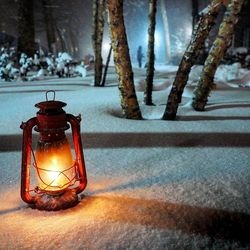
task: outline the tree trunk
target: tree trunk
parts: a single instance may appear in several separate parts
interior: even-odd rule
[[[114,60],[119,83],[118,87],[119,87],[121,102],[122,111],[127,119],[142,119],[140,108],[137,99],[134,84],[133,74],[128,45],[123,15],[123,0],[107,0],[107,4],[109,19],[109,27],[112,44],[112,48],[114,55]]]
[[[147,105],[153,105],[152,100],[153,79],[154,77],[154,63],[155,59],[154,52],[154,45],[155,41],[154,37],[155,31],[156,20],[157,0],[149,0],[149,19],[148,38],[148,42],[147,61],[147,69],[146,82],[144,94],[144,103]]]
[[[61,31],[57,26],[57,25],[55,26],[59,41],[60,41],[61,50],[62,52],[66,52],[67,50],[65,41],[64,36]]]
[[[18,42],[17,49],[19,54],[21,53],[25,53],[30,57],[34,55],[35,51],[35,33],[34,26],[33,5],[33,0],[19,0],[18,5]]]
[[[73,58],[76,58],[77,57],[77,53],[78,45],[76,37],[77,37],[73,31],[71,27],[70,26],[68,30],[71,44],[70,48],[72,55]]]
[[[105,67],[102,81],[101,86],[103,87],[105,86],[106,78],[107,74],[110,61],[112,50],[112,46],[110,46],[109,52],[107,58]]]
[[[102,43],[103,39],[104,21],[105,1],[106,0],[93,0],[93,27],[92,40],[95,57],[95,79],[94,86],[100,86],[102,78],[102,69],[103,65],[102,54]]]
[[[199,50],[201,49],[206,39],[207,38],[217,16],[221,5],[221,0],[212,0],[210,5],[202,12],[199,20],[193,32],[191,40],[184,54],[178,69],[172,88],[168,97],[167,104],[164,114],[162,119],[167,120],[173,120],[175,119],[179,103],[181,102],[183,91],[187,83],[189,74],[191,69],[195,62],[197,58]]]
[[[56,45],[55,28],[51,6],[51,1],[49,0],[43,0],[42,2],[44,14],[45,25],[47,37],[48,48],[50,53],[56,54]]]
[[[227,49],[230,45],[232,40],[235,25],[238,20],[240,11],[243,4],[245,0],[231,0],[228,6],[222,22],[219,29],[219,32],[215,40],[207,58],[204,65],[198,85],[194,92],[194,96],[192,104],[193,108],[198,111],[204,111],[205,106],[207,103],[208,97],[213,85],[214,76],[218,66],[221,60],[222,60]]]
[[[164,30],[165,36],[166,52],[166,62],[169,63],[170,63],[171,59],[171,44],[170,40],[169,25],[168,20],[166,7],[165,2],[165,0],[161,0],[160,3],[161,14],[163,23]]]

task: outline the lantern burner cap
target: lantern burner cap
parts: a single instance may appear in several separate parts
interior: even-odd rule
[[[59,101],[56,101],[55,98],[55,91],[53,90],[48,90],[50,91],[46,91],[46,101],[45,101],[35,104],[35,107],[39,108],[41,110],[39,111],[56,110],[63,110],[61,109],[67,105],[67,104],[63,102]],[[49,93],[53,93],[53,99],[51,100],[49,100],[48,95]]]

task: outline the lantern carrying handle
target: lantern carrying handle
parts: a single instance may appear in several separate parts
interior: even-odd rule
[[[30,167],[31,161],[32,141],[32,131],[33,127],[38,125],[38,121],[36,117],[34,117],[25,122],[23,122],[20,127],[23,129],[23,133],[22,154],[22,158],[21,179],[21,198],[22,198],[24,202],[31,204],[35,203],[35,197],[30,195],[30,188],[29,190],[30,182]]]
[[[53,93],[53,97],[52,101],[55,101],[55,91],[53,90],[48,90],[50,91],[46,91],[46,101],[49,101],[48,97],[48,93]]]
[[[82,149],[82,145],[80,131],[80,123],[81,119],[80,115],[78,116],[77,117],[70,114],[67,114],[67,120],[71,125],[73,138],[73,142],[76,156],[76,162],[78,167],[80,183],[78,187],[75,188],[75,190],[77,194],[83,191],[85,188],[87,184],[87,180],[86,171],[83,153]]]

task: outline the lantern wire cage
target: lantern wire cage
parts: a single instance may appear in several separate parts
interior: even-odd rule
[[[38,186],[37,185],[34,189],[30,189],[29,192],[34,192],[38,194],[43,194],[50,190],[47,189],[50,188],[54,188],[61,189],[57,191],[59,191],[64,189],[64,187],[74,186],[74,184],[78,181],[80,181],[77,163],[75,162],[72,166],[68,168],[63,170],[64,171],[51,170],[40,168],[37,165],[36,159],[33,148],[31,148],[31,150],[34,161],[33,165],[36,170],[37,173],[39,178],[41,181],[45,186],[43,189]],[[54,172],[58,173],[50,183],[46,183],[43,179],[40,174],[40,171],[50,172]],[[65,185],[59,186],[53,185],[53,184],[61,174],[62,175],[69,181],[64,184]],[[64,173],[74,168],[74,172],[75,174],[71,179]]]

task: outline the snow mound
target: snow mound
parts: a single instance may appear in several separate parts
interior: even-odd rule
[[[154,81],[153,86],[153,91],[161,91],[167,89],[172,83],[169,81]],[[146,85],[146,81],[143,79],[139,80],[139,81],[135,83],[135,87],[136,91],[143,92],[144,92]]]
[[[221,87],[223,88],[222,84],[223,85],[228,86],[226,87],[238,88],[242,86],[244,83],[247,87],[247,83],[249,80],[249,75],[248,77],[249,72],[248,70],[242,69],[240,63],[235,63],[231,65],[220,65],[217,70],[214,78],[214,82],[217,83],[219,88]],[[198,82],[203,69],[203,65],[194,65],[189,75],[189,82],[188,80],[189,85],[193,86],[197,85]]]

